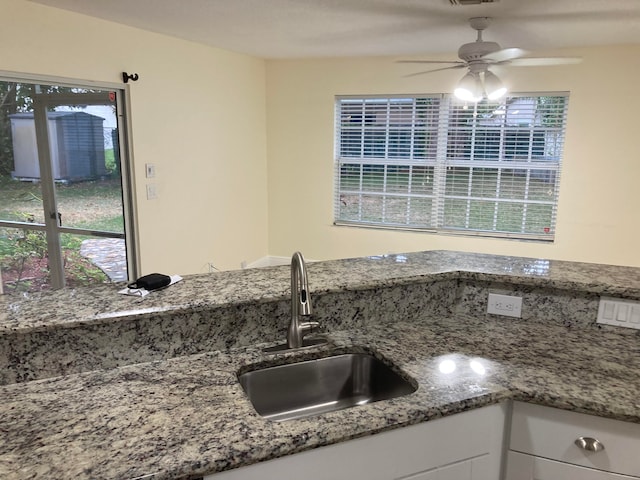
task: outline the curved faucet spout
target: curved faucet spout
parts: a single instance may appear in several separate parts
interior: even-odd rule
[[[300,348],[303,344],[303,337],[310,332],[312,328],[317,326],[318,322],[300,322],[300,316],[307,317],[311,315],[312,311],[307,272],[304,258],[300,252],[295,252],[292,257],[291,264],[291,319],[287,333],[287,344],[288,348]]]

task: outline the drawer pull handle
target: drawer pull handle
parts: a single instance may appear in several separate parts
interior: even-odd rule
[[[605,448],[603,443],[596,439],[591,437],[583,437],[581,436],[574,441],[575,445],[584,450],[592,452],[598,452],[604,450]]]

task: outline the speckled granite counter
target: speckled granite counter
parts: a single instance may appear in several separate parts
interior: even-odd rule
[[[408,284],[426,280],[463,279],[470,281],[503,282],[640,299],[640,268],[626,267],[445,251],[429,251],[395,255],[357,258],[308,264],[310,288],[314,295],[349,290],[362,290]],[[25,332],[84,324],[97,324],[170,312],[175,314],[208,310],[216,306],[273,301],[286,298],[289,293],[289,271],[286,266],[189,276],[186,281],[142,299],[115,295],[116,288],[109,286],[30,295],[24,297],[0,296],[0,331]]]
[[[78,360],[63,358],[75,339],[84,345],[85,356],[96,347],[91,332],[98,338],[106,332],[99,328],[122,328],[122,338],[135,334],[143,338],[146,351],[110,362],[106,346],[95,357],[100,370],[16,383],[0,386],[0,479],[128,479],[132,478],[181,479],[236,467],[427,420],[511,398],[640,423],[640,392],[638,335],[613,329],[596,329],[592,316],[599,294],[640,299],[640,269],[446,252],[428,252],[404,255],[309,264],[310,283],[316,312],[330,334],[332,352],[369,350],[395,364],[420,385],[415,394],[304,420],[276,423],[262,419],[254,411],[237,382],[236,373],[248,365],[318,355],[317,350],[268,358],[252,343],[282,339],[287,311],[289,271],[284,267],[189,277],[183,283],[143,299],[114,296],[114,288],[60,292],[27,299],[2,298],[0,320],[0,353],[10,361],[18,355],[14,344],[57,350],[61,371]],[[544,315],[525,315],[520,321],[482,315],[480,296],[509,287],[521,294]],[[221,347],[199,346],[196,350],[217,350],[193,355],[188,346],[213,330],[198,330],[203,325],[214,324],[224,339]],[[456,372],[444,375],[438,367],[444,359],[456,362]],[[483,368],[470,369],[472,359]],[[146,327],[158,330],[149,337]],[[141,364],[146,357],[159,360]]]
[[[288,303],[290,274],[287,266],[190,276],[185,281],[141,299],[116,294],[117,285],[25,296],[0,296],[0,384],[20,382],[230,348],[283,338],[290,308]],[[640,300],[640,269],[635,268],[440,251],[319,262],[308,265],[310,286],[315,306],[314,316],[330,331],[357,327],[363,323],[392,322],[432,315],[468,314],[476,316],[485,315],[487,292],[513,294],[523,296],[523,319],[594,328],[600,294]],[[640,331],[626,330],[634,336]]]

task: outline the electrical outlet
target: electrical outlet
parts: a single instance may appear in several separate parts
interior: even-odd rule
[[[492,314],[521,318],[522,301],[522,297],[497,294],[490,293],[488,297],[487,309],[487,313]]]

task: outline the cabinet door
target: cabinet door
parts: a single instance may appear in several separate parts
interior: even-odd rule
[[[508,454],[507,466],[505,480],[620,480],[637,480],[638,477],[611,473],[599,470],[587,468],[556,461],[510,451]]]
[[[492,470],[491,465],[493,460],[490,455],[482,455],[482,456],[462,461],[449,465],[401,478],[395,480],[497,480],[497,474]]]
[[[460,462],[440,468],[434,469],[428,471],[415,474],[395,480],[473,480],[471,474],[472,460],[465,460],[467,461]]]
[[[205,480],[274,480],[302,478],[309,480],[345,479],[360,480],[499,480],[505,413],[505,405],[493,405],[483,408],[334,445],[324,447],[209,476]]]
[[[466,461],[451,465],[438,469],[438,473],[437,480],[472,480],[472,460]]]

